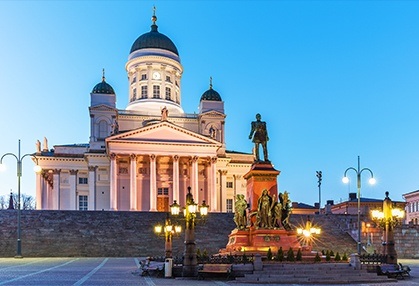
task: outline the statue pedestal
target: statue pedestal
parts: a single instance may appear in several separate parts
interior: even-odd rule
[[[250,171],[243,176],[247,181],[247,194],[246,199],[249,204],[250,208],[250,212],[256,211],[258,207],[257,205],[258,199],[261,195],[263,190],[267,189],[269,194],[272,198],[275,194],[277,200],[278,196],[277,177],[281,172],[275,169],[274,169],[271,163],[267,162],[260,162],[253,164]]]
[[[236,254],[240,255],[244,253],[249,254],[260,254],[265,256],[270,248],[274,256],[281,246],[285,254],[291,247],[295,252],[301,247],[296,235],[295,231],[289,231],[282,229],[257,229],[252,227],[242,230],[234,229],[229,236],[229,241],[225,249],[220,250],[220,254]]]

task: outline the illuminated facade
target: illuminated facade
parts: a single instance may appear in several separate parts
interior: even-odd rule
[[[213,212],[228,212],[233,210],[234,198],[236,194],[246,194],[246,182],[243,176],[249,169],[254,160],[253,154],[225,150],[225,119],[224,104],[219,93],[213,89],[211,81],[209,89],[202,94],[199,101],[199,112],[192,114],[184,113],[181,104],[182,93],[181,84],[183,69],[177,48],[167,36],[159,32],[156,23],[157,19],[154,15],[152,19],[151,31],[142,35],[133,43],[126,65],[129,89],[127,108],[122,110],[116,108],[116,94],[103,75],[102,81],[95,86],[90,94],[90,138],[87,144],[55,145],[53,149],[48,149],[47,144],[37,150],[36,155],[43,171],[36,177],[36,209],[85,210],[161,211],[168,211],[170,204],[175,200],[183,206],[188,186],[191,186],[195,201],[200,204],[204,199]]]

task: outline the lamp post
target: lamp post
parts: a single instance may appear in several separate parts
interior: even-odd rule
[[[373,174],[373,172],[368,168],[366,168],[360,169],[360,156],[358,156],[358,164],[357,169],[350,167],[345,170],[343,179],[341,180],[345,183],[349,183],[349,178],[347,177],[347,173],[350,169],[351,170],[355,171],[357,175],[357,197],[358,201],[357,206],[357,223],[358,229],[357,250],[359,256],[361,253],[361,226],[360,215],[361,211],[360,206],[361,181],[361,175],[363,171],[367,171],[370,172],[371,178],[369,179],[369,183],[371,184],[375,184],[375,180]]]
[[[198,275],[197,268],[197,257],[196,253],[195,232],[195,224],[196,214],[198,207],[194,201],[193,196],[191,193],[191,187],[188,187],[188,193],[186,196],[186,206],[184,210],[185,222],[185,247],[183,264],[182,275],[185,277],[194,277]],[[203,218],[208,214],[208,210],[209,206],[203,200],[203,204],[199,208],[200,213]],[[175,201],[170,207],[172,215],[178,215],[180,211],[180,207]]]
[[[386,257],[386,263],[391,264],[397,264],[397,254],[395,249],[394,234],[393,229],[404,216],[404,210],[397,208],[393,208],[392,202],[389,196],[389,192],[385,192],[386,197],[383,202],[383,211],[375,210],[371,211],[372,216],[374,220],[378,221],[380,225],[384,227],[383,246],[383,253]]]
[[[39,172],[41,168],[37,163],[37,158],[32,154],[26,154],[22,156],[21,157],[20,140],[19,138],[18,143],[18,155],[16,155],[12,153],[6,153],[1,157],[0,162],[1,169],[4,169],[3,160],[3,158],[9,155],[14,157],[17,161],[17,188],[18,192],[17,196],[17,208],[18,206],[17,215],[18,213],[17,220],[17,245],[16,254],[15,258],[22,258],[21,245],[21,193],[20,191],[21,187],[22,165],[22,161],[25,157],[30,156],[36,159],[36,166],[34,167],[34,171],[38,173]]]
[[[321,211],[321,187],[322,175],[322,171],[316,171],[316,176],[318,179],[319,196],[319,215]]]
[[[168,212],[165,221],[164,226],[160,225],[161,224],[156,225],[154,229],[155,233],[159,235],[163,233],[165,237],[165,258],[172,258],[172,242],[173,236],[180,233],[181,231],[181,226],[173,224],[172,224],[169,216]]]
[[[306,246],[311,250],[312,241],[314,240],[314,235],[318,235],[322,232],[320,228],[313,225],[311,221],[309,215],[305,224],[306,225],[297,228],[297,233],[300,237],[299,241],[303,243],[303,247]]]

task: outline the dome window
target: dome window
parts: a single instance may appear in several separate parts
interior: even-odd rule
[[[171,88],[167,87],[166,88],[166,100],[171,100]]]
[[[160,98],[160,86],[156,85],[154,85],[153,88],[153,98]]]
[[[147,86],[142,86],[141,89],[141,98],[146,99],[144,98],[148,98],[148,91]]]
[[[142,74],[141,76],[141,80],[146,80],[147,79],[147,75],[146,74]]]

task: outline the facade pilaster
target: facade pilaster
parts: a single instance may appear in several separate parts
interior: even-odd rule
[[[70,170],[69,182],[70,188],[70,210],[78,210],[78,208],[76,204],[77,190],[77,176],[78,170]]]
[[[116,211],[118,208],[117,209],[118,204],[117,197],[117,169],[116,158],[116,154],[112,153],[111,155],[110,153],[110,210]]]
[[[153,153],[151,156],[150,154],[150,211],[157,211],[157,191],[156,172],[156,157]]]
[[[137,158],[135,154],[131,154],[130,157],[130,210],[132,211],[136,211],[137,209],[137,170],[137,162],[136,158]]]
[[[53,175],[53,197],[52,195],[53,199],[52,209],[56,210],[60,210],[60,174],[61,170],[59,169],[55,169]]]
[[[97,166],[89,166],[88,168],[89,172],[88,183],[89,190],[88,201],[88,210],[95,210],[96,208],[96,174]]]
[[[38,210],[42,210],[43,193],[42,184],[42,173],[44,170],[40,171],[42,172],[37,173],[36,174],[36,209]]]

